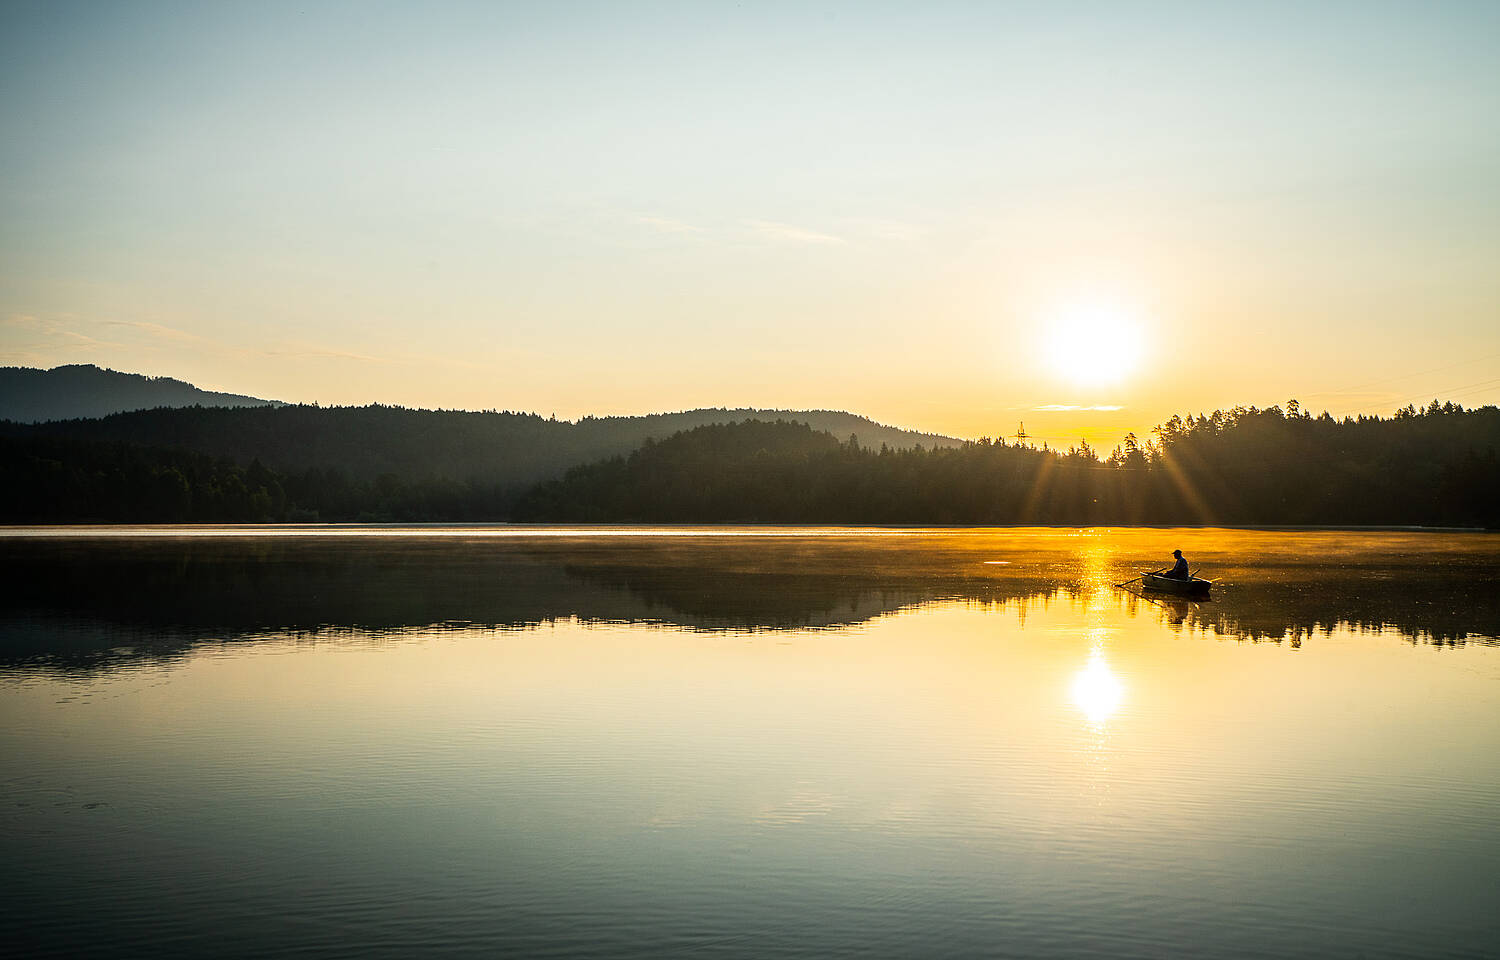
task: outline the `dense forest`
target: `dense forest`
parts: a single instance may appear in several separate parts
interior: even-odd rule
[[[1196,417],[1174,417],[1146,444],[1131,436],[1105,460],[1085,444],[1063,453],[983,439],[956,448],[879,450],[813,432],[802,424],[753,422],[701,428],[600,463],[577,468],[528,492],[513,509],[516,519],[563,521],[743,521],[1008,524],[1020,523],[1422,524],[1500,526],[1494,491],[1500,488],[1500,411],[1492,406],[1470,412],[1451,404],[1401,410],[1393,418],[1309,416],[1293,400],[1286,410],[1243,408]]]
[[[635,419],[567,424],[530,415],[440,413],[386,407],[162,410],[37,427],[0,424],[0,518],[3,522],[357,520],[384,521],[497,520],[599,522],[1034,523],[1411,524],[1500,527],[1494,490],[1500,489],[1500,409],[1438,405],[1400,410],[1391,418],[1310,416],[1293,401],[1285,408],[1243,408],[1169,420],[1145,443],[1131,435],[1105,459],[1084,444],[1065,452],[983,439],[954,446],[874,446],[853,435],[843,441],[804,422],[755,420],[695,426],[658,441]],[[617,430],[601,432],[617,446],[636,430],[637,446],[582,464],[606,423]],[[290,453],[313,441],[331,443],[312,464]]]
[[[406,483],[470,482],[519,490],[541,480],[556,477],[566,468],[637,449],[647,438],[661,439],[697,426],[746,419],[794,418],[817,429],[857,435],[863,443],[897,446],[957,444],[957,440],[887,427],[848,413],[825,411],[700,410],[632,417],[587,417],[577,422],[561,421],[530,413],[421,410],[390,406],[332,407],[291,405],[243,408],[197,407],[140,410],[96,418],[29,424],[0,422],[0,437],[117,443],[143,447],[192,451],[246,466],[256,460],[283,475],[333,471],[358,485],[394,475]]]
[[[519,489],[512,485],[426,476],[413,479],[389,473],[367,480],[334,468],[314,468],[288,473],[273,471],[255,459],[244,467],[227,458],[178,449],[44,436],[0,439],[0,523],[59,522],[480,521],[506,518]]]

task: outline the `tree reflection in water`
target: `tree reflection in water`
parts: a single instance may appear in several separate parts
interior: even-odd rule
[[[199,641],[248,641],[271,634],[334,637],[354,632],[387,635],[442,625],[524,630],[559,620],[654,623],[706,631],[750,632],[795,629],[839,629],[933,603],[966,602],[1024,610],[1032,603],[1120,604],[1132,616],[1158,615],[1168,627],[1241,640],[1301,643],[1341,628],[1367,633],[1395,632],[1416,644],[1495,643],[1500,630],[1500,538],[1488,535],[1407,537],[1393,550],[1390,535],[1337,533],[1014,530],[950,531],[848,531],[810,536],[789,528],[783,535],[563,536],[389,536],[270,536],[0,539],[0,572],[8,586],[0,615],[0,663],[45,663],[54,668],[99,668],[123,658],[180,656]],[[1220,580],[1211,601],[1155,600],[1098,586],[1105,578],[1132,576],[1172,544],[1193,537],[1205,541],[1194,549]],[[1218,558],[1208,545],[1233,541]]]

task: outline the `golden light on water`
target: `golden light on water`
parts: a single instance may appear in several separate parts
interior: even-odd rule
[[[1082,387],[1114,385],[1124,381],[1138,369],[1145,353],[1145,331],[1134,312],[1122,305],[1101,301],[1067,303],[1043,317],[1046,360],[1056,374],[1073,385]]]
[[[1096,651],[1091,656],[1088,664],[1075,675],[1071,688],[1072,701],[1092,723],[1100,723],[1112,716],[1123,700],[1124,686],[1107,664],[1100,652]]]

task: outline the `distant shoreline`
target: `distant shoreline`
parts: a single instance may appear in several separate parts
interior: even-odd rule
[[[545,523],[497,521],[493,522],[467,522],[191,523],[41,523],[0,525],[0,539],[11,538],[78,536],[162,535],[176,530],[189,535],[251,536],[261,534],[308,535],[390,531],[405,532],[502,530],[511,535],[524,535],[528,532],[561,531],[583,535],[593,531],[615,535],[658,529],[710,536],[723,529],[789,530],[789,535],[812,531],[986,531],[1037,529],[1091,531],[1130,530],[1212,530],[1282,532],[1374,532],[1500,534],[1500,530],[1478,527],[1399,525],[1252,525],[1230,524],[1119,524],[1097,525],[1053,524],[901,524],[738,522],[712,523],[658,522]]]

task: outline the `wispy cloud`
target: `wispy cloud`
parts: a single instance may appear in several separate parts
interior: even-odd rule
[[[121,327],[141,332],[155,338],[177,342],[186,342],[199,343],[207,341],[202,336],[156,323],[143,321],[115,320],[114,319],[96,321],[99,325],[113,327]]]
[[[848,242],[845,237],[778,221],[747,218],[739,222],[754,235],[764,240],[805,245],[843,245]],[[689,237],[728,239],[728,231],[701,226],[671,217],[655,215],[631,215],[630,219],[633,223],[659,233]],[[852,220],[844,222],[854,234],[881,239],[910,239],[918,234],[918,229],[892,221]]]
[[[8,314],[3,321],[5,327],[17,330],[35,330],[41,328],[44,322],[41,318],[27,314]]]
[[[909,242],[918,240],[930,233],[930,229],[924,226],[895,220],[870,218],[853,218],[841,222],[852,232],[875,240]]]
[[[673,218],[654,216],[635,216],[636,222],[651,228],[660,232],[680,234],[698,234],[704,232],[703,228]]]
[[[372,363],[412,362],[415,358],[405,361],[338,349],[300,341],[282,341],[263,347],[241,346],[151,321],[80,318],[75,316],[47,317],[12,313],[0,322],[0,359],[29,364],[51,362],[60,352],[93,351],[95,361],[106,359],[104,354],[130,349],[132,345],[123,341],[132,340],[137,349],[143,345],[154,350],[152,343],[191,345],[196,353],[238,358],[339,360]],[[101,332],[107,330],[121,331],[126,334],[119,340],[97,338],[84,331]]]
[[[761,236],[783,241],[805,244],[830,245],[841,245],[847,243],[843,238],[779,222],[754,219],[748,219],[743,222]]]
[[[1067,404],[1045,404],[1032,407],[1031,409],[1040,412],[1090,412],[1094,411],[1105,412],[1119,411],[1125,408],[1121,405],[1089,405]]]
[[[96,321],[97,325],[129,329],[146,335],[151,338],[176,343],[189,343],[222,355],[251,358],[335,360],[385,364],[401,362],[393,359],[328,347],[302,341],[283,341],[264,347],[248,347],[236,345],[154,322],[129,320],[108,319]]]
[[[254,355],[273,358],[316,359],[349,360],[372,363],[397,363],[397,360],[352,352],[333,349],[310,344],[284,343],[273,349],[245,351]]]
[[[90,350],[118,347],[118,343],[93,337],[73,329],[61,319],[24,314],[12,314],[5,317],[0,327],[3,332],[3,343],[0,347],[0,360],[29,365],[38,365],[53,361],[48,355],[55,357],[57,351]]]
[[[266,370],[289,365],[311,364],[315,368],[347,364],[428,369],[494,370],[495,362],[486,358],[426,355],[397,349],[385,355],[360,352],[299,339],[279,339],[253,345],[242,345],[149,321],[84,318],[69,314],[48,317],[21,313],[0,317],[0,363],[47,368],[62,363],[89,362],[120,369],[159,375],[176,375],[184,354],[200,360],[210,357],[222,358],[246,370]],[[121,334],[117,340],[103,339],[88,334],[108,330]]]

